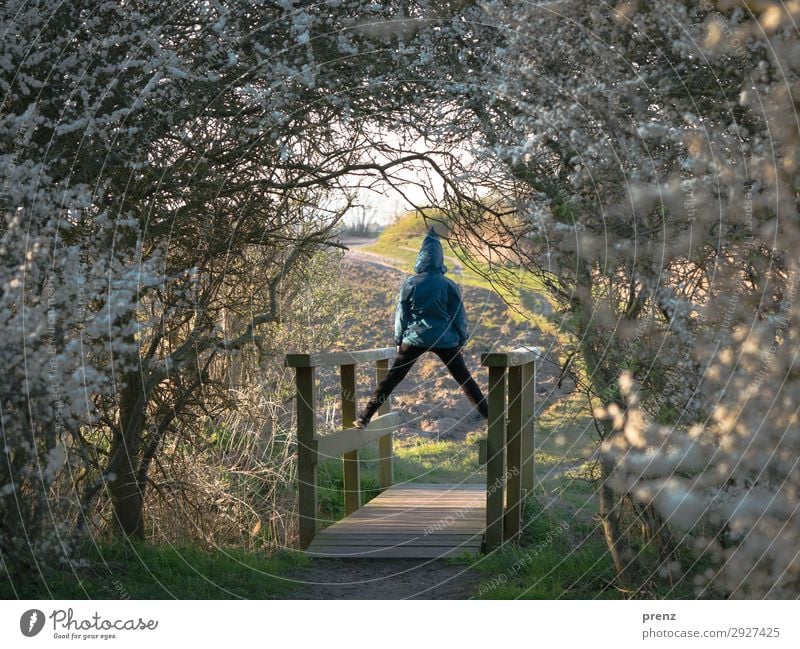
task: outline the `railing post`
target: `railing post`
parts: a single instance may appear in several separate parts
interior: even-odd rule
[[[298,458],[298,498],[299,534],[301,547],[307,548],[318,531],[317,500],[317,461],[316,438],[315,387],[315,367],[296,367],[296,407]]]
[[[360,490],[360,478],[359,451],[356,450],[343,454],[343,481],[345,514],[350,515],[361,507]],[[356,383],[355,378],[356,364],[340,365],[342,425],[344,429],[353,428],[353,422],[356,417]]]
[[[516,538],[520,532],[522,495],[521,490],[523,417],[522,401],[523,387],[521,366],[513,366],[508,368],[508,424],[506,434],[507,438],[506,447],[507,451],[506,484],[506,506],[504,528],[504,538],[509,539]]]
[[[378,439],[379,463],[379,485],[381,489],[386,489],[392,486],[393,482],[393,436],[391,432],[389,434],[382,436]],[[389,359],[376,360],[376,379],[378,383],[385,377],[388,372],[389,366]],[[390,404],[388,399],[378,408],[377,415],[382,415],[390,412]]]
[[[521,467],[522,487],[526,497],[532,494],[535,482],[535,448],[534,423],[536,384],[536,376],[535,361],[522,365],[522,463]]]
[[[489,378],[488,407],[489,411],[487,445],[487,460],[486,464],[487,480],[486,529],[485,542],[488,550],[494,549],[502,545],[504,521],[505,450],[506,386],[506,367],[489,367]]]

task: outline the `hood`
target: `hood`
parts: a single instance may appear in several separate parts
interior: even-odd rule
[[[422,243],[414,269],[415,273],[430,272],[435,272],[444,273],[448,270],[444,263],[444,255],[442,246],[438,236],[432,226]]]

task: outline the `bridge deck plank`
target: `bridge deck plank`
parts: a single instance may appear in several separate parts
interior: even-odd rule
[[[415,558],[438,559],[466,554],[474,555],[480,552],[484,534],[486,490],[485,485],[465,484],[404,484],[391,487],[352,514],[321,531],[306,550],[309,555],[322,558]]]

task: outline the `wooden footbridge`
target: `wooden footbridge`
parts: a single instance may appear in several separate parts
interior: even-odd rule
[[[286,365],[295,369],[298,470],[298,504],[300,544],[310,556],[336,558],[410,558],[433,559],[492,551],[520,534],[523,499],[532,492],[534,481],[534,414],[536,349],[526,347],[504,352],[482,353],[481,362],[489,370],[489,414],[487,436],[480,441],[480,462],[486,466],[486,484],[393,484],[393,434],[400,425],[399,413],[391,411],[388,399],[364,430],[351,426],[356,416],[356,364],[373,363],[377,382],[386,374],[393,347],[350,352],[287,354]],[[345,518],[319,530],[317,470],[321,462],[341,459],[343,463]],[[339,367],[343,429],[323,436],[317,434],[316,397],[318,391],[316,371],[321,367]],[[361,497],[359,448],[378,442],[378,470],[381,493],[362,506]]]

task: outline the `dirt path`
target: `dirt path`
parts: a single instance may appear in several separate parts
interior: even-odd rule
[[[364,246],[374,243],[374,239],[352,239],[341,241],[350,248],[345,254],[345,258],[347,262],[352,264],[365,263],[373,265],[377,267],[399,272],[405,275],[411,272],[411,269],[400,265],[394,260],[378,253],[364,250]],[[463,268],[460,262],[453,257],[445,254],[445,258],[449,272],[453,273],[457,275],[461,273]],[[414,252],[419,252],[416,250],[406,246],[400,246],[399,249]]]
[[[356,246],[351,246],[344,257],[349,264],[370,264],[376,267],[393,271],[404,274],[408,273],[405,269],[398,265],[392,260],[382,255],[364,250]]]
[[[354,560],[314,559],[309,567],[295,570],[289,577],[302,585],[289,597],[296,599],[466,599],[477,591],[480,579],[469,567],[449,564],[443,560],[382,560],[370,559]]]

